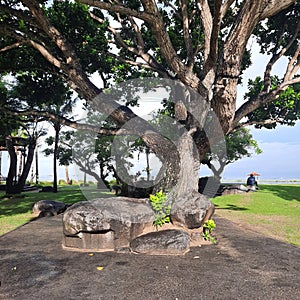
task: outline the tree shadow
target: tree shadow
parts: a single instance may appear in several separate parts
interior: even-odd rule
[[[24,192],[19,195],[6,196],[4,192],[0,194],[0,218],[7,216],[12,216],[20,214],[30,213],[34,204],[41,200],[53,200],[63,202],[67,204],[73,204],[80,201],[86,201],[86,197],[78,186],[71,187],[64,187],[60,189],[57,193],[49,192]],[[95,198],[113,197],[115,195],[110,194],[103,190],[95,190]]]
[[[261,191],[270,192],[279,197],[286,200],[290,201],[295,200],[300,202],[300,185],[262,185],[260,188]]]
[[[0,199],[0,217],[11,216],[17,215],[19,214],[28,213],[32,208],[32,201],[25,196],[27,195],[21,194],[23,195],[18,195],[10,196],[2,195]]]
[[[216,209],[228,210],[237,211],[244,211],[249,210],[248,208],[234,205],[232,204],[228,204],[224,207],[220,207],[217,205],[215,205]]]

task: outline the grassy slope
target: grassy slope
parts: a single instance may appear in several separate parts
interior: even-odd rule
[[[261,185],[259,191],[245,194],[217,197],[212,200],[216,207],[216,214],[243,225],[249,227],[258,232],[283,241],[300,246],[300,185]]]
[[[63,186],[59,188],[59,193],[47,192],[40,193],[36,191],[23,193],[10,198],[5,196],[4,192],[0,193],[0,235],[1,235],[22,225],[31,220],[35,217],[32,213],[32,208],[35,203],[40,200],[50,200],[63,201],[61,202],[72,204],[77,202],[86,200],[85,196],[82,193],[78,186]],[[112,196],[112,194],[103,192],[95,191],[95,197],[103,197]]]

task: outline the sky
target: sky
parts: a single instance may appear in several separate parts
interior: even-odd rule
[[[223,174],[223,177],[229,179],[244,179],[248,173],[255,171],[261,175],[259,180],[275,179],[279,180],[292,179],[300,179],[300,161],[299,157],[300,153],[300,123],[298,122],[296,126],[292,127],[284,126],[278,126],[278,128],[272,130],[264,129],[251,129],[251,132],[254,138],[258,143],[259,147],[262,149],[263,153],[258,155],[252,155],[252,157],[243,159],[227,166]]]
[[[249,158],[245,158],[227,166],[222,176],[224,181],[229,180],[246,180],[247,174],[253,171],[260,173],[260,180],[279,180],[300,179],[300,122],[297,122],[296,126],[278,126],[274,129],[270,130],[266,129],[257,129],[250,127],[253,137],[258,143],[263,152],[258,155],[254,154]],[[251,46],[254,51],[253,64],[244,75],[243,84],[238,90],[238,106],[242,104],[242,100],[243,95],[247,89],[247,82],[249,78],[253,79],[257,76],[263,76],[263,69],[267,62],[266,58],[258,53],[257,45],[254,42]],[[47,158],[41,153],[39,153],[40,163],[40,180],[52,180],[52,157]],[[139,115],[146,115],[153,111],[153,105],[158,105],[153,102],[150,96],[147,104],[136,110]],[[1,175],[7,176],[7,168],[8,162],[7,153],[3,152]],[[283,59],[274,70],[274,74],[282,75],[285,69],[286,62]],[[72,165],[69,171],[71,179],[82,179],[83,175],[76,170]],[[141,169],[145,167],[145,160],[142,155],[139,161],[135,160],[136,168]],[[65,171],[64,167],[58,167],[58,178],[65,179]],[[151,157],[150,161],[152,168],[156,168],[160,165],[155,158]],[[203,167],[200,172],[200,176],[204,176],[211,175],[210,171]],[[43,141],[40,150],[44,147]],[[97,81],[97,76],[92,80]]]

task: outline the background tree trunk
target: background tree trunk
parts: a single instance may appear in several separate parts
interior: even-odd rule
[[[7,137],[6,140],[6,145],[9,155],[10,159],[10,163],[8,175],[6,181],[6,194],[15,194],[14,183],[17,171],[17,157],[13,143],[12,139],[11,137]]]
[[[36,174],[35,172],[36,180],[36,184],[39,184],[39,162],[38,153],[38,149],[39,147],[37,143],[35,151],[35,160],[36,172],[35,170]]]
[[[17,170],[17,156],[15,151],[15,147],[13,146],[13,142],[11,137],[6,138],[6,144],[10,157],[10,164],[9,171],[7,179],[6,193],[9,194],[17,194],[21,193],[24,188],[32,163],[34,155],[34,153],[36,145],[36,138],[34,137],[30,137],[29,141],[27,158],[21,175],[17,183],[15,181]]]
[[[58,147],[59,139],[60,127],[61,129],[60,123],[56,123],[54,124],[55,134],[54,144],[53,159],[53,192],[56,193],[57,193],[58,189],[57,168]]]
[[[23,171],[20,177],[18,182],[15,187],[15,194],[21,193],[24,188],[25,184],[26,184],[26,180],[30,171],[34,156],[34,154],[36,146],[36,139],[35,137],[31,137],[29,141],[27,158],[25,163],[24,166]]]
[[[65,169],[66,183],[69,184],[70,184],[69,172],[69,168],[68,167],[70,166],[66,165],[65,164]]]
[[[19,159],[19,163],[18,174],[17,176],[18,178],[18,181],[20,177],[22,172],[23,166],[23,151],[18,151],[20,152],[16,155],[20,155]],[[23,149],[24,151],[24,156],[25,154],[25,149]]]
[[[0,151],[0,176],[2,176],[2,151]]]

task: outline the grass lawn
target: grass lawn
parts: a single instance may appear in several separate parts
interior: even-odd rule
[[[0,235],[12,230],[30,221],[35,217],[32,213],[32,208],[35,203],[40,200],[53,200],[60,201],[71,204],[75,203],[79,201],[85,201],[86,199],[84,195],[83,195],[79,186],[74,185],[72,186],[60,186],[58,193],[48,192],[39,193],[38,191],[25,192],[20,195],[16,195],[12,197],[6,197],[4,192],[0,192]],[[109,197],[114,196],[110,193],[102,190],[96,190],[91,187],[90,193],[94,194],[94,198],[101,197]]]
[[[216,214],[266,235],[295,245],[300,246],[300,185],[260,185],[259,191],[255,192],[250,192],[245,194],[217,197],[212,200],[216,207]],[[50,193],[26,192],[11,198],[5,197],[4,192],[0,193],[0,235],[1,235],[20,226],[33,219],[32,208],[35,202],[47,199],[61,201],[70,204],[86,200],[80,188],[75,186],[61,186],[58,193]],[[90,192],[93,195],[88,195],[89,199],[100,197],[112,197],[111,193],[91,188]]]
[[[259,191],[236,195],[232,195],[217,197],[212,200],[216,207],[216,214],[223,217],[252,229],[263,234],[292,244],[300,246],[300,185],[260,185]]]

